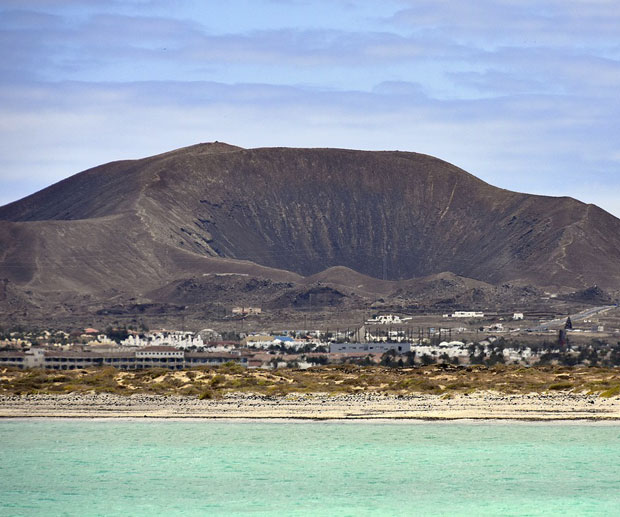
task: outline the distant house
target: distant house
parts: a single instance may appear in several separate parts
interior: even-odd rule
[[[473,311],[456,311],[450,316],[453,318],[481,318],[485,317],[483,312]]]
[[[241,341],[241,346],[267,346],[270,344],[272,344],[274,339],[273,336],[263,335],[252,335],[248,336]]]
[[[232,314],[235,315],[257,315],[262,313],[262,309],[259,307],[233,307],[232,310]]]
[[[390,350],[393,350],[400,354],[403,354],[411,351],[411,343],[390,343],[382,342],[380,343],[330,343],[329,353],[352,353],[356,354],[363,353],[370,353],[368,354],[378,353],[382,354]]]
[[[367,324],[378,324],[382,325],[397,324],[413,319],[410,317],[405,317],[401,318],[400,316],[391,314],[386,315],[379,315],[372,318],[366,321]]]

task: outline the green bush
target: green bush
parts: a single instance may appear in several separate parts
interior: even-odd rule
[[[206,389],[201,392],[199,396],[198,395],[199,400],[208,400],[213,399],[215,398],[215,394],[213,390],[209,389]]]
[[[237,374],[245,372],[246,368],[239,364],[233,361],[229,361],[218,367],[218,371],[224,373],[233,374]]]
[[[225,376],[220,374],[216,374],[211,380],[211,383],[210,381],[212,387],[217,387],[222,385],[226,380]]]
[[[557,383],[551,384],[549,387],[550,390],[559,390],[572,389],[574,385],[570,382],[559,382]]]
[[[600,393],[600,396],[606,398],[616,397],[616,396],[620,395],[620,386],[616,386],[611,388],[610,388]]]

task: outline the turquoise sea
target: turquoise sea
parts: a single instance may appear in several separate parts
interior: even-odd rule
[[[105,515],[142,516],[163,515],[332,515],[337,516],[400,515],[620,515],[620,426],[603,424],[343,422],[249,422],[141,420],[45,420],[11,419],[0,421],[0,515]]]

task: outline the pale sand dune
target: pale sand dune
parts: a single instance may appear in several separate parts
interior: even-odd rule
[[[239,394],[229,395],[219,400],[200,400],[188,397],[145,395],[121,396],[108,394],[0,396],[0,417],[75,417],[98,418],[145,417],[169,418],[298,419],[421,419],[436,420],[474,419],[521,420],[620,420],[620,398],[602,398],[597,396],[567,393],[517,395],[502,395],[486,391],[469,395],[459,395],[449,399],[433,395],[416,395],[400,398],[376,395],[295,395],[279,398]]]

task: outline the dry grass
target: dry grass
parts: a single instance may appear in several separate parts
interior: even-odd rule
[[[379,393],[402,395],[419,393],[449,396],[453,394],[492,390],[507,394],[558,392],[594,393],[606,397],[620,396],[620,370],[604,368],[533,367],[529,368],[506,366],[486,367],[482,366],[462,367],[432,365],[418,368],[391,369],[377,366],[361,367],[349,365],[331,365],[302,370],[284,369],[270,371],[245,369],[239,366],[227,366],[178,371],[159,369],[123,372],[110,368],[67,371],[23,370],[5,368],[0,370],[0,394],[67,393],[104,392],[129,395],[135,393],[194,396],[206,399],[217,398],[229,392],[248,392],[280,397],[292,393],[328,393],[333,394],[364,393]]]

